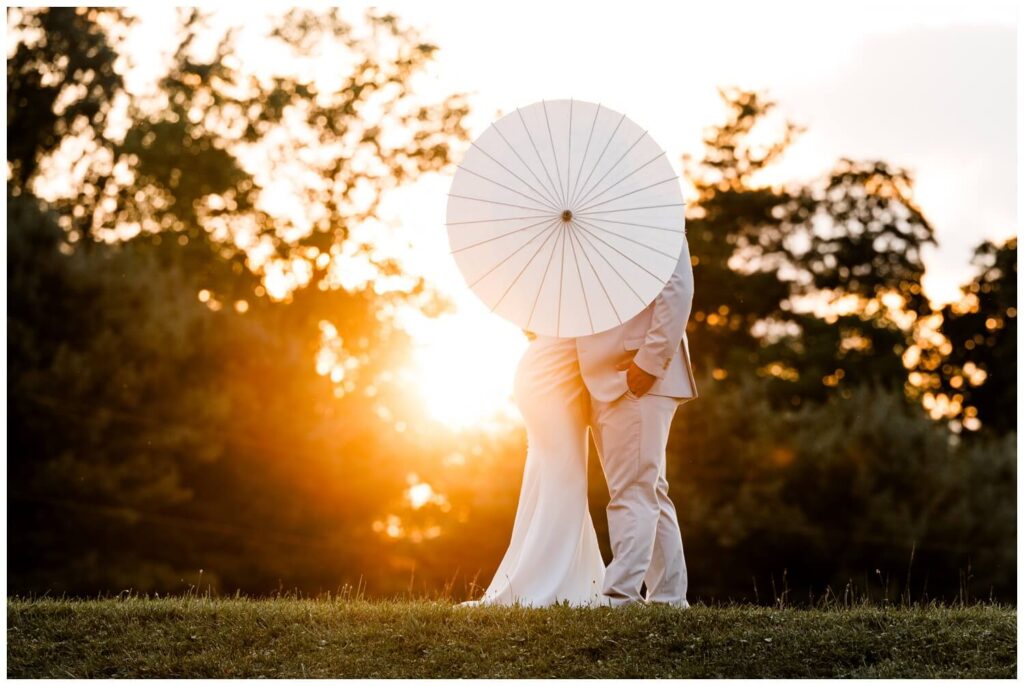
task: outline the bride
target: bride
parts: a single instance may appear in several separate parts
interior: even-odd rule
[[[578,363],[575,339],[535,336],[518,365],[515,380],[515,399],[525,421],[528,444],[525,469],[511,541],[493,579],[481,599],[463,605],[505,605],[544,606],[565,602],[575,606],[593,606],[604,604],[602,592],[605,569],[587,502],[587,438],[589,398]]]

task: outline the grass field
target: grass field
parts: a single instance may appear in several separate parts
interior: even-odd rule
[[[698,605],[683,611],[662,607],[585,610],[560,607],[538,610],[515,608],[457,608],[448,603],[283,599],[217,599],[199,596],[167,599],[8,600],[8,677],[992,677],[1010,678],[1016,675],[1016,609],[996,605],[891,607],[863,606],[816,609],[777,609],[738,605],[710,607]]]

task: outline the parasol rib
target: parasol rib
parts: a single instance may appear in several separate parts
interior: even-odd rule
[[[474,142],[473,146],[511,175],[517,179],[537,194],[538,199],[543,199],[544,203],[553,207],[557,206],[547,196],[536,188],[531,184],[522,178],[485,150],[478,144]],[[539,178],[536,182],[540,183]]]
[[[579,213],[583,216],[587,216],[591,214],[601,214],[623,212],[634,211],[639,210],[672,207],[680,207],[684,206],[684,203],[669,203],[658,205],[633,207],[609,210],[601,210],[585,213]]]
[[[450,251],[450,254],[454,254],[506,237],[550,222],[550,217],[545,217],[542,221],[507,232],[494,237],[490,238]]]
[[[642,140],[646,137],[648,132],[644,131],[620,156],[606,171],[599,180],[590,187],[579,200],[581,204],[591,200],[590,195],[600,184],[618,165],[633,148]]]
[[[579,224],[579,228],[591,237],[612,249],[621,256],[633,264],[660,283],[664,283],[664,279],[654,274],[620,250],[592,232],[581,224]]]
[[[502,295],[491,309],[492,312],[497,309],[501,302],[518,280],[541,251],[547,242],[557,231],[557,224],[544,240],[538,247],[538,248],[522,268],[506,289]],[[552,254],[554,249],[552,245]]]
[[[594,330],[594,326],[585,287],[583,280],[575,245],[575,241],[578,240],[575,235],[575,230],[570,227],[569,234],[569,241],[578,277],[581,292],[584,302],[590,328],[591,332]]]
[[[544,113],[546,126],[549,138],[549,142],[555,167],[556,173],[557,187],[564,207],[567,200],[561,192],[561,184],[560,169],[558,164],[557,155],[555,148],[545,101],[542,101],[542,108]]]
[[[482,275],[470,284],[471,288],[477,284],[514,256],[516,254],[524,248],[546,232],[556,227],[558,220],[554,220],[546,229],[534,235],[514,251],[506,256]],[[548,238],[545,238],[545,243]]]
[[[579,182],[580,178],[590,146],[597,118],[601,110],[601,105],[599,104],[595,110],[595,114],[592,123],[583,155],[581,159],[578,171],[570,195],[570,199],[574,198],[577,190],[579,189]]]
[[[539,186],[544,189],[544,193],[548,199],[552,204],[557,205],[557,201],[534,171],[532,167],[525,161],[518,151],[506,138],[495,122],[492,126],[502,139],[510,150],[530,173],[536,181]],[[478,145],[477,149],[481,149]]]
[[[581,234],[581,238],[585,240],[595,252],[608,266],[637,298],[644,305],[648,304],[644,300],[635,290],[631,285],[600,250],[593,244],[588,236]],[[581,226],[574,223],[574,225],[586,234],[593,235]]]
[[[557,188],[557,187],[552,180],[549,172],[541,156],[530,131],[520,110],[517,108],[517,113],[537,158],[541,165],[547,179],[552,188]],[[557,196],[557,192],[552,194]]]
[[[614,138],[622,123],[626,118],[624,114],[623,114],[606,141],[605,145],[587,176],[583,184],[583,188],[586,189],[589,182],[600,163],[611,142]],[[575,199],[573,199],[573,204],[575,204]]]
[[[675,181],[679,178],[673,175],[672,177],[659,181],[637,189],[619,195],[607,200],[592,204],[580,209],[579,212],[585,212],[590,209],[601,206],[643,191],[670,182]]]
[[[568,193],[571,176],[571,153],[572,133],[573,111],[573,99],[570,99],[569,121],[568,128],[567,145],[566,182],[565,197],[568,203],[569,194]]]
[[[611,223],[639,227],[675,233],[685,233],[685,229],[680,229],[668,227],[664,227],[624,221],[605,218],[596,218],[592,217],[588,219],[593,223],[599,222],[604,223]]]
[[[535,211],[546,212],[551,211],[547,209],[525,206],[497,201],[454,194],[449,194],[449,197],[452,197],[481,202],[498,205],[506,206]]]
[[[526,329],[528,330],[533,318],[540,295],[543,289],[543,286],[553,258],[554,250],[554,246],[552,246],[552,250],[550,254],[547,262],[534,299],[526,325]]]
[[[471,224],[487,223],[503,221],[510,221],[534,219],[544,218],[545,219],[550,219],[551,217],[550,213],[547,214],[517,217],[492,218],[477,220],[470,220],[455,222],[446,222],[445,226],[455,226]]]
[[[581,251],[587,261],[596,280],[600,286],[619,324],[623,323],[618,311],[608,293],[603,281],[598,274],[589,256],[586,251],[581,238],[576,232],[575,225],[572,230],[574,236],[579,243]]]
[[[560,261],[559,284],[559,289],[556,319],[556,337],[560,337],[560,320],[563,288],[565,265],[565,242],[566,230],[564,226],[561,232],[561,250]]]
[[[578,219],[579,223],[589,227],[617,237],[649,250],[670,259],[674,262],[678,260],[678,255],[674,256],[657,249],[645,243],[641,242],[619,233],[595,225],[586,220]]]
[[[552,210],[557,211],[559,209],[549,204],[547,200],[541,197],[528,195],[487,177],[464,166],[460,166],[459,169],[469,173],[490,183],[505,189],[531,201],[539,201],[544,204],[550,206]]]
[[[663,151],[643,164],[619,179],[595,195],[591,196],[588,200],[591,201],[595,200],[603,195],[633,175],[640,171],[666,154],[664,151]]]

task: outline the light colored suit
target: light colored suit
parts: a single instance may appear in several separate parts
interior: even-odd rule
[[[690,314],[694,288],[694,279],[688,247],[684,239],[680,257],[672,276],[656,299],[637,315],[613,329],[576,339],[578,357],[583,378],[592,398],[610,403],[623,396],[628,389],[625,372],[616,368],[633,358],[638,366],[658,379],[648,394],[688,400],[697,397],[696,384],[692,372],[685,330]]]
[[[677,266],[661,293],[650,305],[633,318],[612,330],[576,339],[577,354],[583,378],[591,397],[590,424],[611,495],[607,511],[613,558],[606,571],[603,592],[610,605],[621,605],[646,600],[686,607],[687,574],[680,531],[674,505],[669,498],[666,474],[666,445],[674,412],[681,402],[697,397],[685,333],[693,299],[694,281],[688,247],[685,240]],[[632,359],[640,368],[658,378],[650,391],[639,398],[629,391],[625,371],[619,371]],[[646,599],[641,594],[641,586],[646,583]]]

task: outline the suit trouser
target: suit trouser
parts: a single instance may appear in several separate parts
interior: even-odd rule
[[[677,399],[647,394],[639,398],[628,392],[611,403],[592,399],[591,426],[610,493],[607,515],[613,558],[606,571],[604,593],[613,606],[641,601],[641,583],[647,583],[647,600],[686,606],[687,574],[680,531],[674,506],[668,495],[668,483],[666,477],[666,447],[670,426],[678,403]]]

